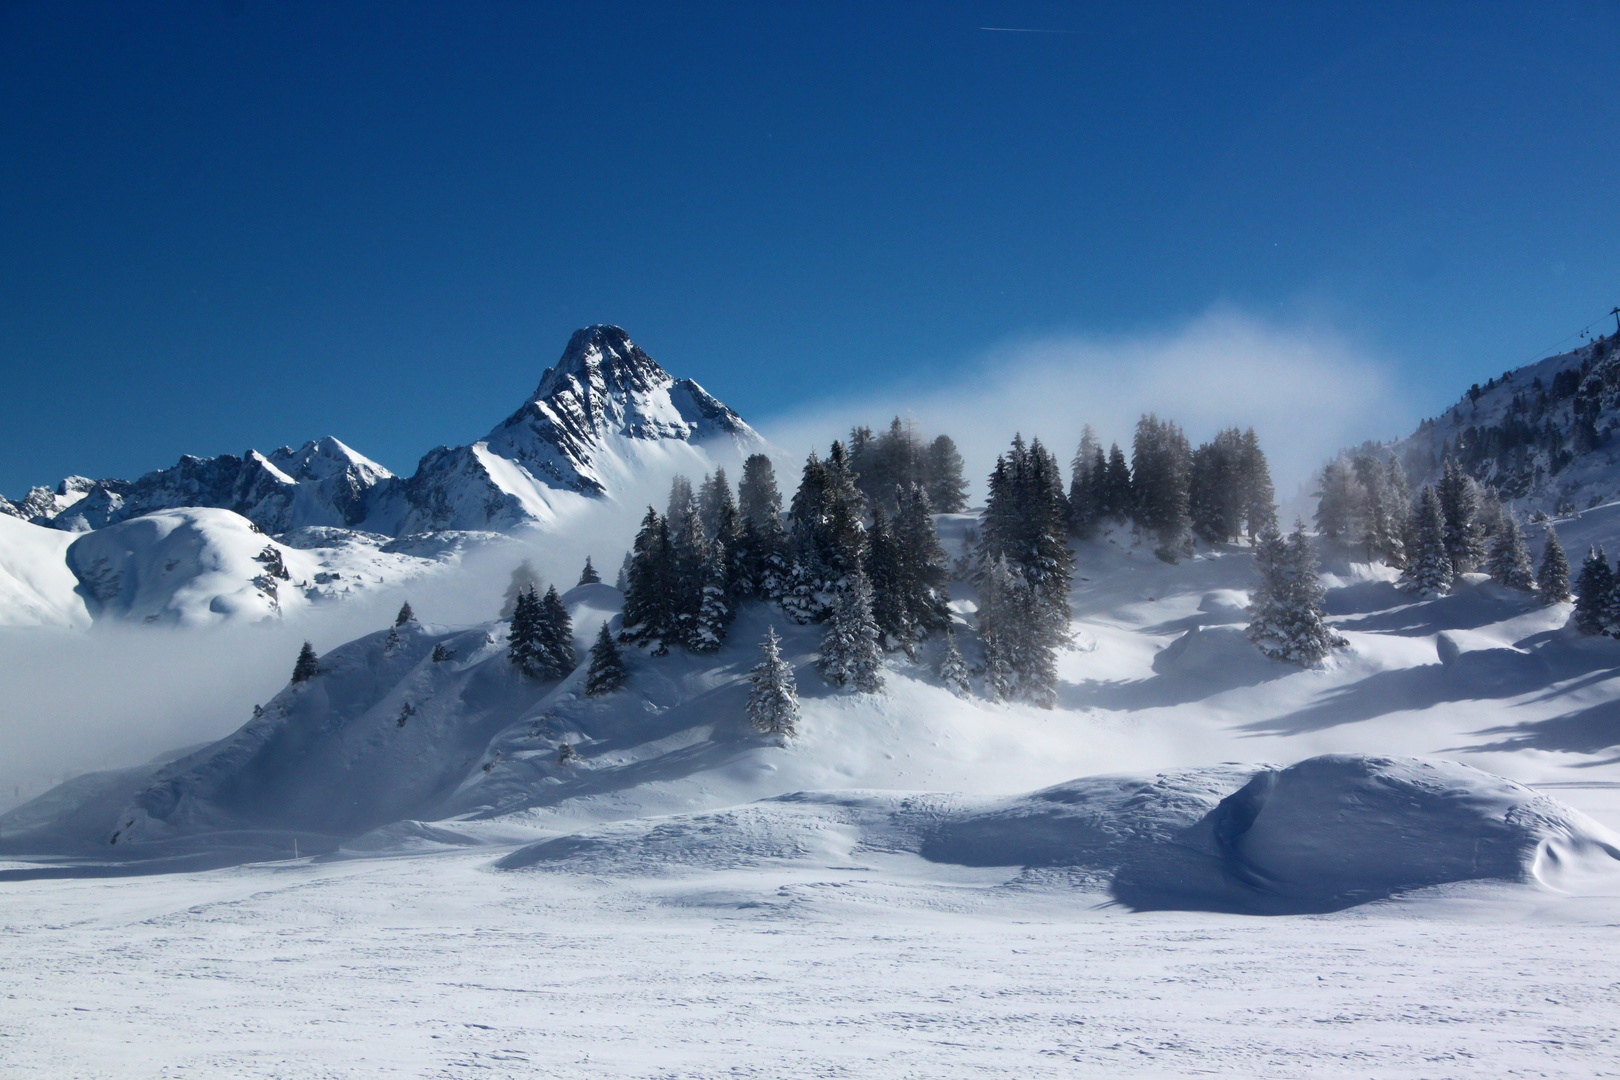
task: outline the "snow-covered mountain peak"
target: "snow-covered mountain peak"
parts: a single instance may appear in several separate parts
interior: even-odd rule
[[[272,452],[268,458],[280,471],[296,481],[321,480],[350,472],[363,480],[366,486],[393,477],[393,473],[383,466],[361,454],[334,437],[326,436],[319,439],[307,441],[297,450],[284,446]]]
[[[533,395],[534,400],[545,399],[562,390],[604,392],[615,391],[620,395],[649,392],[673,382],[673,378],[618,326],[597,324],[574,331],[557,364],[545,371]]]

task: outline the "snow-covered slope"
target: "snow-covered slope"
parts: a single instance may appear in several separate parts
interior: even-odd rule
[[[1553,356],[1475,385],[1440,416],[1423,421],[1412,435],[1392,445],[1406,466],[1413,489],[1437,479],[1445,456],[1452,453],[1474,477],[1495,487],[1522,510],[1563,515],[1620,499],[1620,443],[1613,437],[1620,426],[1620,336],[1600,339],[1573,351]]]
[[[1057,710],[952,697],[932,672],[937,656],[890,660],[886,690],[871,696],[830,690],[813,669],[820,628],[794,626],[771,605],[745,604],[717,655],[627,653],[629,685],[605,699],[582,695],[583,668],[555,684],[519,680],[505,656],[502,623],[462,628],[412,625],[359,638],[322,656],[322,675],[286,688],[237,734],[166,766],[92,837],[83,816],[1,821],[8,851],[101,851],[100,858],[153,859],[240,844],[370,851],[595,834],[600,823],[711,811],[802,791],[957,792],[907,804],[933,815],[924,852],[952,861],[1065,866],[1140,906],[1227,906],[1242,910],[1300,910],[1461,877],[1530,877],[1575,853],[1611,862],[1606,835],[1511,783],[1459,765],[1396,761],[1391,756],[1456,759],[1526,785],[1564,785],[1579,800],[1600,795],[1617,770],[1620,643],[1580,638],[1563,628],[1569,612],[1472,577],[1448,597],[1415,603],[1368,564],[1329,565],[1329,610],[1351,645],[1318,670],[1303,670],[1260,658],[1238,632],[1253,560],[1245,548],[1216,548],[1176,567],[1163,564],[1127,529],[1079,546],[1074,649],[1062,656]],[[785,748],[752,732],[742,718],[747,674],[768,625],[779,630],[803,692],[801,735]],[[568,592],[579,654],[620,603],[616,590],[600,583]],[[1350,754],[1288,769],[1212,762],[1297,761]],[[941,519],[946,536],[958,537],[967,517]],[[1059,786],[1006,802],[983,796]],[[976,645],[966,624],[958,630],[971,660]],[[1351,859],[1343,845],[1354,842],[1372,854]]]
[[[79,582],[67,565],[66,552],[74,540],[71,536],[6,515],[0,515],[0,626],[88,627],[90,617],[84,600],[76,591]]]
[[[258,620],[283,617],[319,602],[335,600],[378,587],[391,587],[457,563],[466,549],[506,543],[495,534],[458,533],[442,537],[424,536],[398,541],[354,530],[311,526],[272,539],[245,517],[225,509],[187,508],[154,512],[76,536],[58,533],[66,548],[63,566],[73,576],[80,603],[97,619],[187,627],[208,626],[227,619]],[[8,522],[2,527],[38,529]]]

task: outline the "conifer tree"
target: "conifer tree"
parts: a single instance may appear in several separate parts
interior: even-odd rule
[[[1591,635],[1605,632],[1610,623],[1616,575],[1609,565],[1603,548],[1599,546],[1589,550],[1575,585],[1576,593],[1574,624],[1581,633]]]
[[[537,593],[544,582],[530,560],[524,559],[512,572],[509,583],[503,597],[503,603],[498,616],[502,620],[511,618],[515,611],[517,600],[521,594],[533,588]]]
[[[706,475],[700,489],[698,503],[704,534],[710,540],[729,539],[731,529],[735,528],[737,509],[725,470],[719,467],[712,477]]]
[[[601,582],[600,574],[593,567],[591,558],[588,555],[586,560],[579,579],[576,585],[583,585],[596,584]]]
[[[671,535],[678,535],[685,527],[688,518],[697,512],[697,506],[690,480],[685,475],[676,475],[672,480],[670,494],[665,515]]]
[[[577,667],[577,657],[573,641],[571,618],[553,585],[540,601],[540,636],[538,654],[540,671],[551,678],[563,678]]]
[[[752,726],[761,733],[775,735],[785,740],[795,735],[799,716],[799,706],[794,675],[791,666],[780,656],[780,640],[773,628],[769,628],[760,645],[761,658],[750,674],[751,689],[747,704],[747,714]]]
[[[1368,493],[1351,465],[1342,456],[1327,463],[1319,474],[1318,506],[1314,518],[1317,528],[1321,534],[1329,538],[1358,542],[1363,531],[1358,527],[1366,511]]]
[[[1437,490],[1445,523],[1445,548],[1455,576],[1474,570],[1484,558],[1484,538],[1478,519],[1479,496],[1478,485],[1461,468],[1454,457],[1446,457],[1444,471]]]
[[[1511,514],[1504,515],[1494,537],[1487,569],[1493,581],[1499,584],[1528,591],[1534,591],[1536,584],[1531,557],[1521,531]]]
[[[938,513],[962,513],[966,508],[967,482],[964,475],[964,462],[953,440],[947,435],[941,434],[930,443],[926,455],[926,485],[929,502]]]
[[[398,627],[405,625],[406,623],[416,621],[416,617],[413,610],[408,602],[404,602],[397,615],[393,626]]]
[[[1000,701],[1014,697],[1019,688],[1019,671],[1015,667],[1028,649],[1031,605],[1027,585],[1014,573],[1005,556],[999,556],[988,564],[978,585],[977,625],[985,656],[984,681],[992,699]]]
[[[872,615],[880,633],[880,640],[886,650],[903,645],[910,648],[913,640],[906,607],[899,552],[883,508],[875,505],[872,512],[872,523],[868,531],[868,548],[866,571],[873,592]]]
[[[873,618],[871,588],[864,574],[858,568],[843,579],[821,642],[819,668],[824,677],[838,686],[852,686],[860,692],[877,692],[883,685],[879,640],[880,632]]]
[[[1260,446],[1255,430],[1251,427],[1243,432],[1240,455],[1241,493],[1244,505],[1243,514],[1247,535],[1252,543],[1265,529],[1277,529],[1275,494],[1267,460]]]
[[[1153,531],[1159,541],[1154,553],[1165,561],[1173,563],[1191,552],[1192,541],[1188,506],[1191,453],[1185,436],[1175,423],[1161,420],[1151,413],[1140,418],[1133,443],[1132,468],[1132,488],[1136,497],[1136,521],[1144,528]]]
[[[718,541],[711,545],[708,562],[704,565],[697,600],[697,610],[686,636],[686,647],[694,652],[707,653],[718,651],[725,639],[734,612],[727,586],[727,559],[725,547]]]
[[[1101,451],[1094,430],[1088,424],[1083,427],[1082,437],[1071,465],[1071,478],[1068,497],[1068,518],[1071,531],[1078,537],[1088,537],[1094,532],[1099,514],[1098,496],[1101,478],[1097,474],[1098,468],[1107,469],[1100,457]]]
[[[1563,548],[1551,523],[1546,527],[1546,540],[1537,580],[1537,594],[1542,603],[1546,605],[1568,602],[1571,598],[1570,585],[1570,568]]]
[[[628,643],[655,644],[653,656],[667,655],[670,646],[681,640],[676,605],[678,596],[675,578],[675,559],[667,522],[650,506],[634,541],[627,575],[621,640]]]
[[[898,495],[898,512],[891,528],[899,562],[901,591],[906,624],[915,640],[920,640],[950,625],[949,592],[949,561],[939,538],[928,496],[920,485],[912,485]]]
[[[789,586],[791,574],[786,535],[781,524],[781,500],[770,459],[762,454],[754,454],[747,459],[738,488],[738,511],[740,522],[733,558],[738,583],[743,595],[779,600],[784,596]]]
[[[443,642],[435,643],[431,656],[431,661],[434,663],[446,662],[454,657],[454,653],[445,647]]]
[[[1254,549],[1260,581],[1251,599],[1249,637],[1266,656],[1304,666],[1313,665],[1347,642],[1327,624],[1321,605],[1324,593],[1317,570],[1317,563],[1302,525],[1285,540],[1272,529],[1263,534]]]
[[[946,632],[945,648],[940,664],[939,675],[942,682],[953,695],[964,698],[971,696],[971,688],[968,669],[958,648],[954,631],[948,628]]]
[[[593,697],[609,695],[622,688],[626,678],[626,669],[621,653],[604,621],[590,652],[586,683],[586,694]]]
[[[294,684],[307,681],[321,672],[317,656],[310,642],[305,640],[296,659],[291,680]]]
[[[1100,516],[1124,521],[1135,514],[1136,498],[1130,469],[1122,449],[1115,443],[1110,446],[1106,466],[1101,475],[1098,509]]]
[[[767,521],[780,522],[781,510],[781,499],[770,458],[757,452],[746,459],[737,494],[740,514],[743,520],[759,527]]]
[[[508,659],[525,677],[538,678],[545,674],[546,659],[543,652],[544,635],[542,602],[532,586],[517,597],[508,634]]]
[[[1445,547],[1445,522],[1439,499],[1433,488],[1425,485],[1420,495],[1419,507],[1413,522],[1411,543],[1408,547],[1406,568],[1400,580],[1401,587],[1422,597],[1442,597],[1450,591],[1454,578],[1452,564]]]

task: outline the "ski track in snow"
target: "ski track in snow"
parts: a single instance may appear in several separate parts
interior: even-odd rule
[[[968,871],[891,857],[866,870],[787,867],[611,884],[561,873],[494,873],[488,851],[328,864],[264,864],[202,874],[89,882],[33,881],[0,891],[7,962],[0,969],[0,1073],[8,1077],[735,1077],[1132,1076],[1357,1077],[1620,1076],[1613,1020],[1620,1004],[1620,899],[1562,899],[1458,890],[1422,901],[1391,901],[1324,916],[1261,918],[1178,913],[1131,916],[1064,887],[995,887],[1010,871]]]

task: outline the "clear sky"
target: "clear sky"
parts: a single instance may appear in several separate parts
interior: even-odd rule
[[[1396,368],[1415,414],[1436,412],[1472,382],[1526,362],[1619,303],[1620,10],[1614,3],[1420,4],[567,3],[0,2],[0,493],[69,474],[133,476],[189,453],[241,452],[332,433],[400,472],[432,445],[473,440],[514,408],[578,325],[616,321],[677,375],[691,375],[750,419],[770,419],[806,399],[957,379],[1006,341],[1044,335],[1161,332],[1223,307],[1263,320],[1321,324]]]

